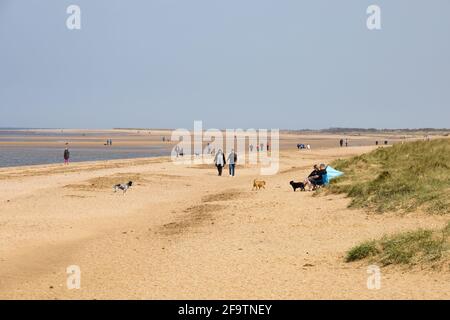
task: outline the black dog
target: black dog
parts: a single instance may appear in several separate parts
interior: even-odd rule
[[[305,191],[305,184],[302,182],[298,182],[290,181],[290,185],[293,187],[294,193],[298,187],[301,191]]]
[[[123,184],[117,184],[113,186],[114,190],[114,192],[117,192],[117,190],[122,190],[125,195],[126,192],[132,185],[133,184],[132,181],[127,182],[129,183]]]

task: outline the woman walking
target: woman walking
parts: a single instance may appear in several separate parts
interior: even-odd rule
[[[222,150],[220,148],[214,158],[214,164],[216,165],[218,172],[218,176],[221,176],[222,174],[223,167],[226,165],[225,156]]]

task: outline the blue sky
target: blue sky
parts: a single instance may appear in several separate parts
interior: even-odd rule
[[[0,0],[0,127],[53,127],[86,128],[139,127],[165,128],[192,127],[194,120],[203,120],[205,128],[287,128],[368,127],[385,128],[450,127],[450,0],[419,1],[415,0],[378,1],[352,0],[316,0],[312,1],[288,0],[115,0]],[[366,26],[366,9],[371,3],[381,6],[382,30],[370,32]],[[67,30],[66,25],[66,9],[71,3],[81,6],[81,30]]]

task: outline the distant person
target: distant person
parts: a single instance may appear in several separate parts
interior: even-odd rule
[[[260,151],[262,152],[264,148],[264,144],[262,142],[260,145]]]
[[[348,139],[345,139],[345,146],[348,147]]]
[[[252,152],[254,147],[253,144],[250,144],[249,148],[250,150],[250,152]]]
[[[218,172],[218,176],[221,176],[222,174],[222,170],[226,163],[225,158],[225,156],[221,149],[219,149],[215,156],[214,161],[214,163],[217,168]]]
[[[270,147],[268,143],[267,146],[267,151],[270,151]]]
[[[311,150],[311,148],[310,144],[307,144],[306,148],[307,150]]]
[[[70,154],[70,152],[68,148],[66,147],[64,151],[64,164],[67,165],[69,164]]]
[[[297,147],[299,151],[300,149],[300,144],[297,144]]]
[[[378,139],[375,143],[377,147],[379,143],[378,141]]]
[[[258,144],[256,148],[257,152],[259,152],[259,147]]]
[[[388,145],[388,141],[386,139],[384,142],[385,145]]]
[[[340,147],[343,147],[344,141],[343,139],[340,139],[340,143],[339,141],[340,145]]]
[[[234,151],[233,149],[232,149],[227,159],[228,160],[229,168],[229,173],[231,177],[234,177],[235,173],[235,165],[237,161],[237,155]]]
[[[110,143],[109,143],[111,147],[112,145],[112,139],[110,139]]]

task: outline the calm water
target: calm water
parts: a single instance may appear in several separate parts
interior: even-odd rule
[[[165,147],[146,147],[138,148],[134,147],[130,148],[123,147],[93,148],[74,148],[70,148],[70,162],[122,159],[164,156],[170,155],[170,150]],[[63,163],[63,149],[59,148],[25,147],[6,147],[0,146],[0,167],[20,166],[42,164]]]
[[[39,137],[48,138],[53,142],[60,142],[62,147],[46,147],[29,145],[25,146],[15,145],[11,146],[7,145],[0,145],[0,167],[5,167],[44,164],[63,163],[64,142],[68,140],[72,137],[77,137],[76,142],[81,143],[87,141],[97,141],[93,137],[99,136],[98,147],[78,147],[74,146],[70,147],[70,162],[122,159],[165,156],[170,155],[171,146],[145,146],[145,142],[140,146],[104,146],[104,139],[100,139],[100,136],[104,136],[104,133],[90,133],[84,134],[49,132],[43,132],[23,131],[4,129],[0,129],[0,142],[4,141],[9,142],[40,141]],[[117,134],[109,132],[113,139]],[[90,137],[91,139],[83,139],[83,137]],[[122,137],[125,135],[120,133]],[[49,141],[45,139],[41,141]]]

